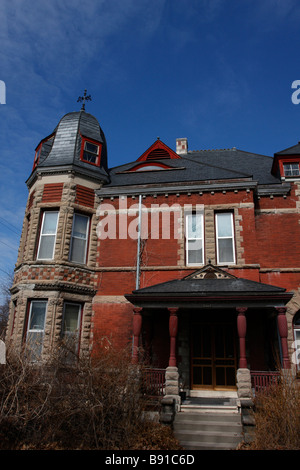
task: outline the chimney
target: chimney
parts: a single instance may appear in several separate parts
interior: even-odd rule
[[[181,154],[186,154],[188,151],[188,143],[187,138],[177,138],[176,141],[176,153],[180,155]]]

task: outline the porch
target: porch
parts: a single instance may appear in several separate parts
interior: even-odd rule
[[[241,398],[246,400],[252,396],[252,389],[257,391],[271,382],[275,376],[277,367],[285,369],[290,367],[287,345],[287,327],[285,313],[285,306],[292,296],[281,288],[234,277],[221,269],[210,265],[180,280],[171,281],[135,291],[125,296],[133,305],[133,363],[141,362],[149,365],[146,383],[151,384],[151,395],[154,391],[160,396],[173,397],[180,408],[182,392],[190,396],[205,392],[212,396],[219,392],[230,392]],[[261,371],[252,375],[249,370]]]
[[[166,369],[154,368],[147,367],[147,368],[142,369],[142,387],[143,393],[152,398],[162,399],[165,395],[166,383]],[[280,371],[250,371],[251,381],[251,388],[254,395],[258,393],[267,391],[270,387],[279,383],[280,379]],[[216,393],[208,391],[199,392],[189,394],[195,397],[199,396],[203,397],[214,396],[215,398],[226,397],[230,399],[234,395],[229,393],[228,396],[225,392]],[[179,393],[182,404],[188,397],[186,391],[180,389]]]

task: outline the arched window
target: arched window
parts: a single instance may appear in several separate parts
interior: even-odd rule
[[[293,321],[294,337],[295,345],[295,349],[294,358],[293,362],[296,363],[298,372],[300,372],[300,309],[296,314]]]

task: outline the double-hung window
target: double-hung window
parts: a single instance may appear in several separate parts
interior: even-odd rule
[[[87,252],[88,239],[89,227],[89,217],[84,215],[75,213],[73,220],[72,234],[70,250],[70,255],[69,257],[70,261],[82,264],[86,264]]]
[[[80,157],[82,161],[98,166],[100,165],[101,149],[101,144],[97,142],[83,137],[82,140],[81,155]]]
[[[64,307],[62,329],[62,336],[67,352],[66,359],[71,360],[78,355],[79,349],[80,332],[81,320],[81,314],[82,308],[81,304],[73,303],[69,302],[65,302]]]
[[[296,364],[297,368],[298,374],[300,373],[300,310],[296,315],[294,319],[293,325],[294,331],[294,339],[295,341],[294,346],[295,344],[294,351],[295,349],[294,356],[294,361],[292,361]]]
[[[29,305],[29,310],[27,326],[26,337],[26,343],[29,359],[34,362],[37,361],[41,358],[43,343],[44,334],[45,322],[47,307],[47,300],[32,300]]]
[[[53,259],[54,255],[54,251],[56,238],[58,217],[59,211],[44,211],[43,214],[39,242],[38,248],[37,259],[42,260],[47,260]]]
[[[203,228],[203,213],[191,213],[186,215],[186,222],[185,226],[186,230],[186,259],[187,265],[200,265],[204,263],[204,251]]]
[[[300,174],[299,163],[284,163],[283,165],[284,171],[284,175],[288,177],[299,176],[300,176]]]
[[[216,237],[217,259],[217,264],[235,264],[235,246],[234,235],[233,214],[229,212],[225,212],[223,213],[216,213]]]

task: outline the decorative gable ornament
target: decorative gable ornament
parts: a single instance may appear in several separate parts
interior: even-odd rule
[[[211,264],[211,261],[209,261],[209,264],[189,275],[183,278],[183,280],[214,279],[236,279],[236,277],[217,267]]]

